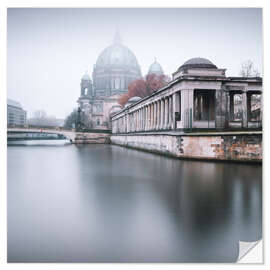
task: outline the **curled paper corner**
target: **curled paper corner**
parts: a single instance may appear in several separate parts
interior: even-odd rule
[[[237,261],[237,263],[263,263],[263,248],[262,239],[259,240],[254,242],[249,242],[239,241],[239,253]]]

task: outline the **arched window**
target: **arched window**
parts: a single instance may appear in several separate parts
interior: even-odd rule
[[[84,91],[84,95],[87,95],[88,92],[88,88],[85,88]]]

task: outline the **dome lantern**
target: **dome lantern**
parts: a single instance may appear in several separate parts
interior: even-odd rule
[[[86,73],[82,76],[81,80],[84,81],[91,81],[91,79],[87,71],[84,72]]]

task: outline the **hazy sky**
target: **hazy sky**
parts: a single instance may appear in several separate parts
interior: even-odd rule
[[[92,75],[93,68],[98,56],[104,48],[112,44],[117,26],[122,37],[123,44],[130,48],[136,56],[144,76],[147,72],[150,64],[154,61],[155,56],[162,66],[165,73],[170,75],[184,62],[190,58],[197,57],[206,57],[220,68],[227,68],[227,76],[238,76],[242,62],[248,59],[252,60],[261,74],[262,70],[262,10],[253,8],[247,9],[187,9],[183,8],[147,9],[122,8],[102,9],[89,8],[81,9],[47,9],[23,8],[19,9],[8,9],[8,97],[20,102],[29,115],[36,110],[43,109],[50,115],[54,115],[59,118],[64,118],[77,106],[76,102],[80,94],[80,80],[86,69]]]

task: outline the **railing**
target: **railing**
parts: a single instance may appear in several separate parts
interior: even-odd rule
[[[94,133],[104,133],[111,134],[112,132],[112,130],[110,129],[83,129],[85,128],[78,129],[77,127],[76,132]]]

